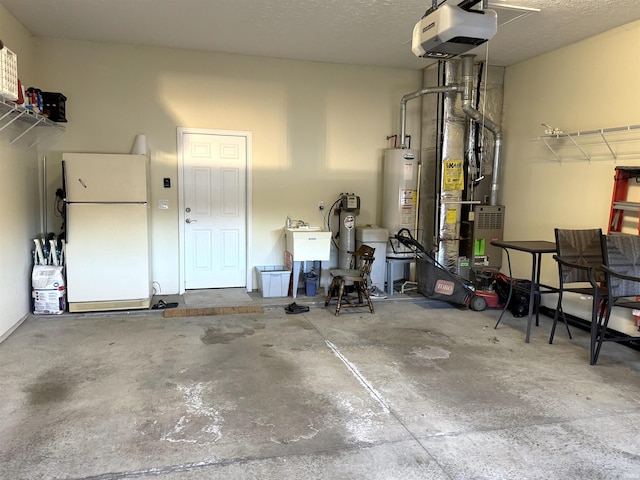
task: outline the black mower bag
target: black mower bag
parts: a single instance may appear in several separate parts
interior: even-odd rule
[[[437,262],[425,248],[411,236],[412,235],[407,228],[399,230],[395,237],[398,241],[416,252],[416,278],[418,286],[418,292],[427,297],[457,305],[468,306],[470,300],[475,293],[475,287],[473,283],[466,279],[449,271]]]
[[[469,302],[475,291],[474,287],[464,279],[439,266],[430,255],[426,254],[416,259],[416,271],[418,287],[418,292],[429,298],[443,301],[457,305],[468,306]]]

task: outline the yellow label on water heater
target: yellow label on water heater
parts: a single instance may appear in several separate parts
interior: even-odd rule
[[[455,160],[446,160],[444,163],[443,190],[447,191],[456,190],[464,190],[464,181],[463,162],[461,159]]]
[[[417,191],[413,189],[402,189],[401,192],[401,197],[400,201],[402,206],[412,205],[416,205],[417,197]]]

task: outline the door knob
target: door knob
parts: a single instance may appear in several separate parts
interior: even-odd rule
[[[187,218],[186,221],[186,223],[195,223],[198,221],[194,219]]]

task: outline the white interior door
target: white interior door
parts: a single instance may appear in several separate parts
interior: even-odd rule
[[[242,135],[222,135],[210,133],[195,133],[181,132],[183,169],[182,176],[183,199],[182,203],[183,213],[180,217],[182,221],[184,244],[184,289],[246,287],[247,237],[247,137]]]

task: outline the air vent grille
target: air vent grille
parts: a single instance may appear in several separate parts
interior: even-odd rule
[[[476,216],[475,220],[478,229],[486,230],[489,229],[503,229],[503,210],[498,211],[476,212]]]

